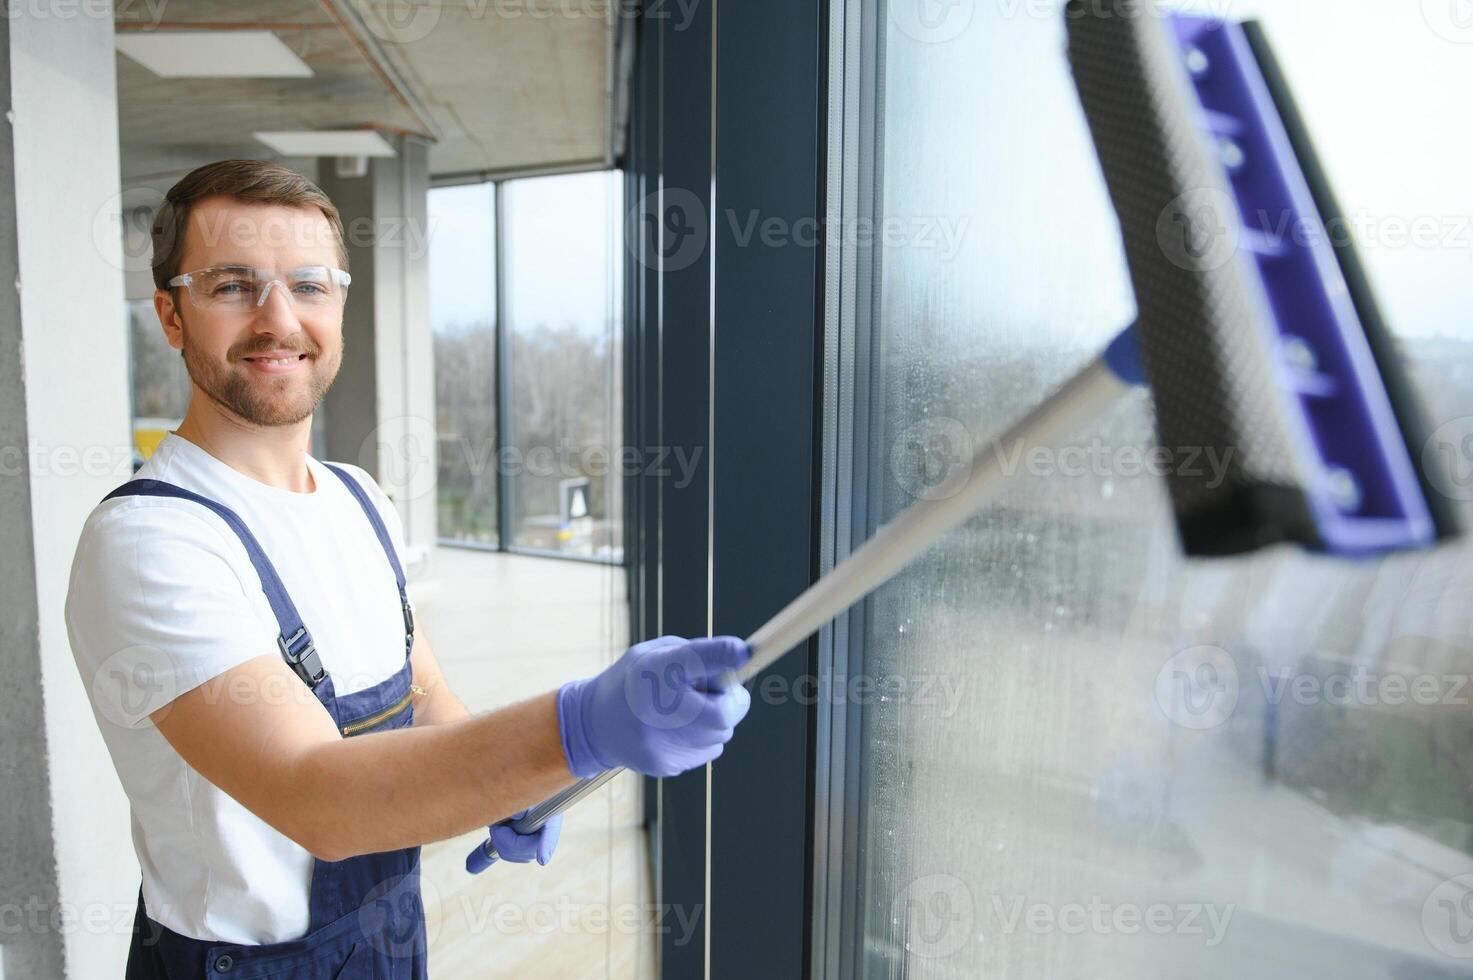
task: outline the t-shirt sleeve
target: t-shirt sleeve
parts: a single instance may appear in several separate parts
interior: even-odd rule
[[[92,516],[85,527],[73,562],[65,616],[73,654],[98,716],[130,729],[152,724],[148,715],[208,680],[248,660],[275,651],[277,628],[258,580],[244,582],[237,562],[248,562],[238,540],[226,539],[229,529],[213,527],[203,519],[178,507],[152,504],[119,508]]]

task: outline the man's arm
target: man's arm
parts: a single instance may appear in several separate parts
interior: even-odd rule
[[[497,711],[446,722],[342,738],[328,712],[274,651],[243,663],[179,697],[151,715],[160,732],[194,769],[273,827],[324,861],[423,844],[483,828],[551,795],[575,781],[561,747],[555,692]],[[433,711],[455,710],[446,698]]]
[[[751,660],[751,648],[738,637],[687,639],[663,637],[633,646],[604,671],[518,705],[441,724],[408,727],[343,738],[327,711],[275,652],[249,659],[158,708],[149,715],[166,739],[195,770],[276,829],[325,861],[428,843],[498,822],[584,777],[621,766],[658,777],[675,775],[717,759],[751,705],[745,687],[722,680]]]
[[[414,684],[426,693],[416,696],[414,703],[414,724],[418,726],[443,724],[471,717],[471,713],[450,688],[416,613],[414,620],[414,643],[411,656]]]

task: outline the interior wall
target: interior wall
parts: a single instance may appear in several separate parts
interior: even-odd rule
[[[86,517],[99,499],[131,473],[127,419],[122,257],[118,231],[119,173],[112,14],[58,17],[30,4],[10,9],[0,28],[8,55],[9,123],[0,162],[13,181],[13,197],[0,210],[15,221],[0,243],[0,282],[5,284],[7,315],[0,317],[0,363],[10,376],[0,388],[6,457],[0,484],[0,532],[6,545],[7,582],[3,602],[6,679],[0,713],[0,746],[4,746],[4,797],[19,823],[6,822],[0,889],[5,891],[4,967],[7,977],[61,978],[63,950],[68,977],[116,976],[125,958],[140,875],[130,842],[128,807],[89,707],[65,634],[63,611],[73,550]]]

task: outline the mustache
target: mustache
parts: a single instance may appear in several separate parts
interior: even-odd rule
[[[318,357],[321,352],[320,346],[308,339],[305,343],[287,344],[272,341],[254,342],[239,345],[231,350],[228,356],[230,360],[235,360],[277,350],[298,354],[305,354],[311,357]]]

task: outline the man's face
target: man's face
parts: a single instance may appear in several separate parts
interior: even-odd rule
[[[329,389],[340,368],[343,349],[341,308],[313,309],[295,306],[286,289],[276,285],[267,290],[263,304],[243,312],[196,305],[187,288],[156,292],[155,305],[171,346],[181,350],[192,382],[211,399],[246,422],[260,426],[292,425],[309,417]],[[296,208],[211,197],[196,202],[192,208],[179,271],[183,273],[219,266],[242,266],[275,270],[280,275],[305,266],[340,267],[341,261],[330,223],[317,207]]]

